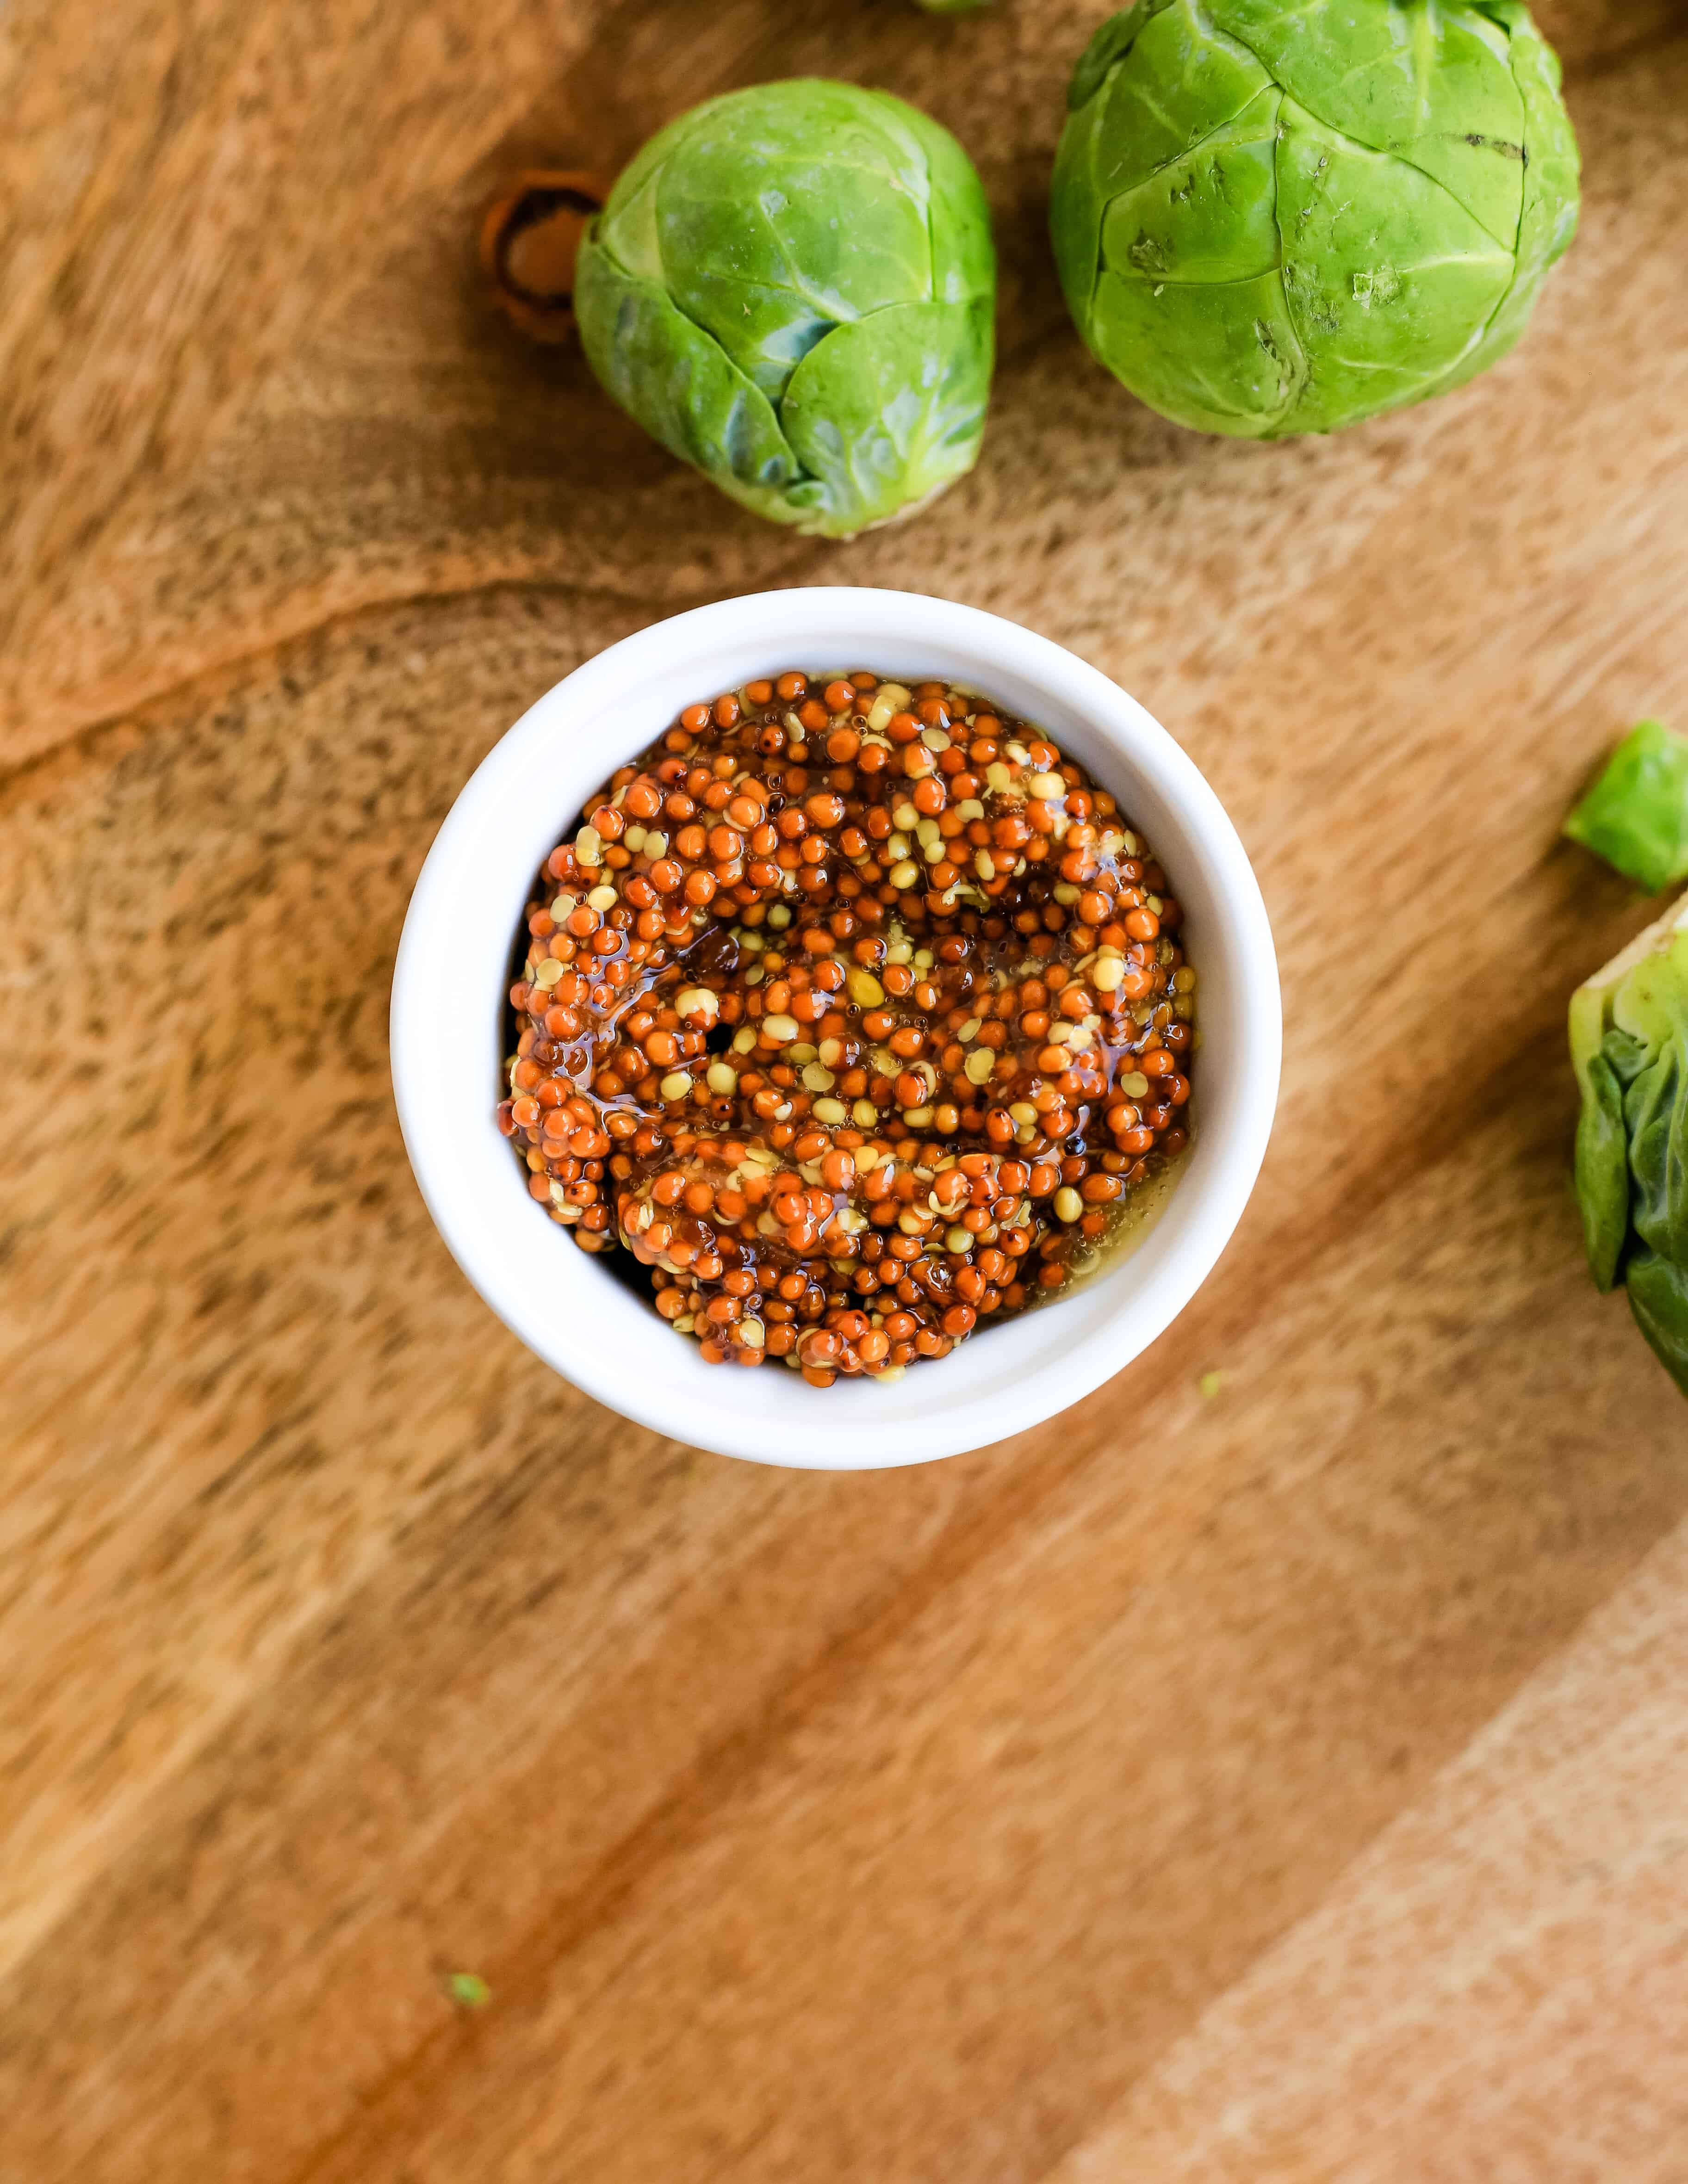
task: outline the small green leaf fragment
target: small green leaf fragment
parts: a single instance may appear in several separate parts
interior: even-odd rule
[[[470,2010],[478,2010],[486,2007],[492,1998],[492,1991],[485,1980],[479,1975],[471,1971],[457,1970],[448,1975],[444,1982],[448,1997],[460,2007]]]
[[[1219,1395],[1228,1374],[1219,1370],[1212,1370],[1201,1376],[1198,1384],[1200,1393],[1204,1399],[1211,1401]]]
[[[1651,718],[1640,722],[1619,744],[1595,783],[1567,818],[1563,831],[1652,894],[1688,877],[1688,740]]]

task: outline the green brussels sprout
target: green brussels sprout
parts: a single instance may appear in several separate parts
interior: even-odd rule
[[[1688,741],[1653,719],[1641,722],[1621,743],[1594,785],[1566,820],[1563,832],[1600,856],[1652,894],[1688,878]]]
[[[1575,1181],[1591,1273],[1602,1293],[1624,1280],[1633,1314],[1649,1343],[1685,1393],[1688,1393],[1688,900],[1685,900],[1574,993],[1569,1011],[1570,1047],[1583,1100],[1576,1144]]]
[[[1554,54],[1514,0],[1139,0],[1100,29],[1075,70],[1053,180],[1051,231],[1061,279],[1075,322],[1093,354],[1144,402],[1184,425],[1262,439],[1331,430],[1457,387],[1506,354],[1519,338],[1547,272],[1571,242],[1578,212],[1578,154]]]
[[[988,209],[978,175],[955,138],[926,115],[884,92],[811,78],[729,92],[699,105],[653,136],[620,177],[581,249],[573,297],[583,348],[610,394],[671,452],[756,513],[807,533],[845,538],[908,512],[968,471],[978,454],[993,363],[994,261]]]

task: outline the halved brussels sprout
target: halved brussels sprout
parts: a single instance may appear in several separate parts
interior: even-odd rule
[[[1688,900],[1684,900],[1575,992],[1569,1012],[1570,1047],[1583,1100],[1576,1146],[1576,1186],[1591,1273],[1602,1292],[1624,1281],[1634,1316],[1661,1362],[1688,1394]]]

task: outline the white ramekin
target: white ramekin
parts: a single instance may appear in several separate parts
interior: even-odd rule
[[[686,612],[611,646],[541,697],[479,766],[444,821],[418,878],[398,953],[391,1015],[392,1061],[398,1118],[428,1210],[466,1276],[508,1326],[549,1364],[605,1405],[659,1432],[727,1455],[813,1469],[866,1469],[946,1457],[1017,1434],[1072,1405],[1135,1358],[1180,1312],[1214,1265],[1242,1213],[1266,1150],[1279,1084],[1282,1020],[1274,949],[1259,888],[1232,823],[1190,758],[1139,704],[1071,652],[988,612],[922,595],[830,587],[757,593]],[[992,1329],[888,1384],[844,1380],[820,1391],[785,1369],[710,1367],[637,1295],[543,1217],[494,1121],[513,940],[539,864],[609,772],[652,740],[682,705],[792,666],[955,679],[1045,729],[1112,792],[1161,857],[1185,913],[1185,942],[1200,976],[1193,1145],[1164,1212],[1135,1250],[1065,1299]]]

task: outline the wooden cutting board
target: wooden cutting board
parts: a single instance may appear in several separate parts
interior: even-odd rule
[[[1566,996],[1649,912],[1555,829],[1597,755],[1643,710],[1688,722],[1688,10],[1656,0],[1557,0],[1588,178],[1585,229],[1518,356],[1457,397],[1320,444],[1233,446],[1166,426],[1089,365],[1063,315],[1042,232],[1065,75],[1101,5],[1021,0],[949,24],[887,0],[794,9],[760,0],[18,3],[5,20],[0,582],[0,1271],[5,1427],[0,1520],[0,2173],[35,2184],[972,2180],[1682,2180],[1688,2165],[1688,1407],[1583,1271],[1566,1171],[1574,1104],[1562,1035]],[[1244,1228],[1196,1304],[1128,1373],[1040,1433],[928,1470],[839,1479],[766,1472],[655,1439],[579,1397],[514,1344],[454,1271],[409,1178],[385,1076],[386,991],[406,895],[435,826],[471,766],[534,694],[611,638],[727,592],[814,582],[896,584],[982,604],[1076,647],[1173,727],[1224,797],[1256,861],[1281,946],[1290,1042],[1278,1135]],[[486,308],[470,237],[493,181],[527,159],[612,168],[655,123],[708,91],[805,70],[879,82],[930,107],[978,157],[1000,227],[1002,364],[980,470],[915,527],[831,548],[743,516],[607,408],[572,353],[532,351]]]

